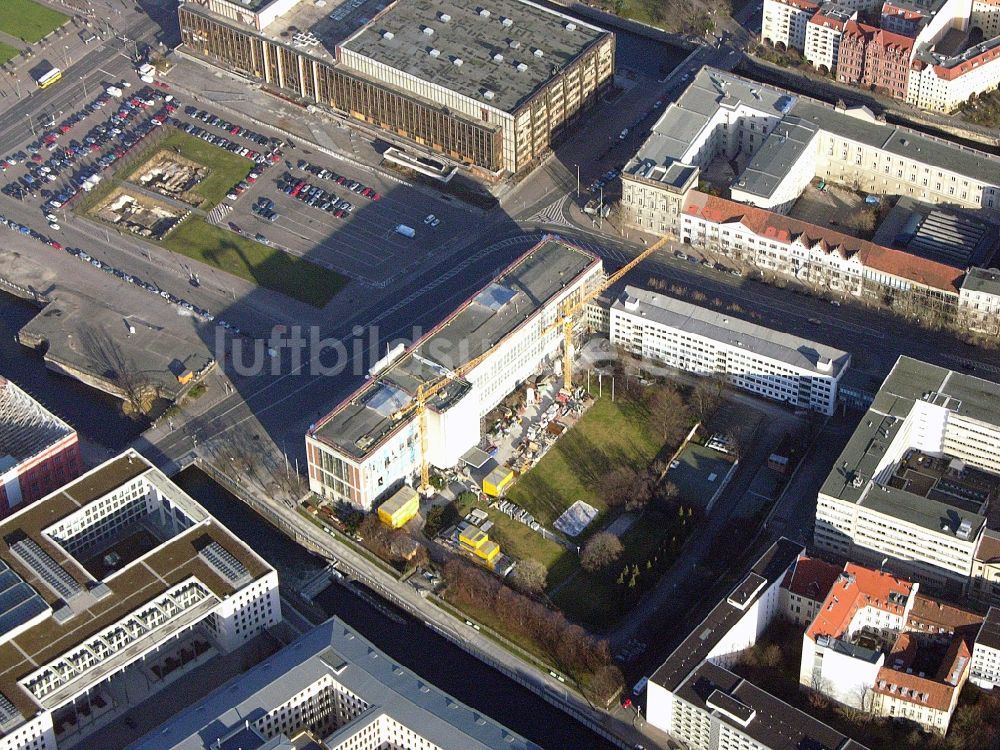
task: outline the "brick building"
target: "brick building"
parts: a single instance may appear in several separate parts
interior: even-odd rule
[[[47,410],[13,382],[0,377],[0,518],[6,517],[16,508],[30,504],[80,475],[83,470],[77,434],[70,426]]]
[[[845,83],[872,88],[904,101],[907,96],[910,66],[913,48],[913,39],[851,20],[846,26],[840,42],[837,69],[837,79]]]

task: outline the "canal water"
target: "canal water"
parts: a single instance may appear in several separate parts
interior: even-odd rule
[[[340,617],[395,660],[473,708],[491,717],[548,750],[603,750],[612,746],[530,692],[466,653],[401,611],[402,625],[337,583],[332,584],[314,600],[328,615]],[[323,566],[323,562],[271,526],[239,500],[197,469],[187,469],[174,479],[179,485],[276,568],[281,581],[306,580]]]
[[[47,369],[41,354],[19,344],[16,339],[18,331],[40,312],[35,305],[0,291],[0,375],[14,382],[52,412],[74,427],[82,438],[117,452],[128,446],[147,426],[145,422],[131,420],[123,414],[119,400],[66,376],[59,375]]]

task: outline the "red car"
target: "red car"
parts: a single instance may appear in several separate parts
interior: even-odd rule
[[[370,196],[373,201],[378,201],[381,199],[381,195],[377,192],[373,192],[371,196]]]
[[[293,197],[297,197],[305,185],[306,184],[304,180],[300,180],[295,186],[290,194]]]
[[[64,248],[60,243],[53,240],[49,240],[48,243],[51,247],[57,250],[63,250]]]

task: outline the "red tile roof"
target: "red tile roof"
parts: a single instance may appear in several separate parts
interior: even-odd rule
[[[973,639],[984,618],[980,615],[928,597],[918,593],[915,597],[913,605],[909,614],[908,627],[913,630],[920,632],[932,633],[968,633]]]
[[[893,696],[898,699],[919,705],[928,706],[940,711],[950,711],[953,700],[964,684],[970,670],[971,652],[962,638],[955,638],[943,659],[936,675],[930,677],[891,668],[887,666],[880,668],[873,690],[877,693]],[[896,640],[898,646],[905,634]],[[907,666],[904,653],[904,661],[903,670]],[[896,652],[895,645],[892,653]]]
[[[865,267],[956,295],[964,272],[947,265],[902,251],[877,245],[871,242],[756,207],[699,192],[692,191],[683,209],[686,214],[702,218],[713,223],[740,223],[758,235],[787,243],[800,237],[809,245],[820,245],[826,252],[836,252],[846,259],[856,255]]]
[[[801,555],[786,575],[781,585],[792,593],[817,601],[824,600],[836,581],[842,569],[838,566],[819,559]]]
[[[813,640],[820,635],[827,635],[838,639],[850,629],[850,625],[856,614],[865,607],[873,607],[893,614],[902,615],[905,606],[890,601],[890,594],[897,593],[909,598],[914,584],[883,572],[870,569],[848,562],[842,575],[838,577],[806,634]]]
[[[912,50],[914,39],[852,20],[847,23],[844,34],[848,36],[860,37],[874,41],[884,48],[895,48],[899,50]]]

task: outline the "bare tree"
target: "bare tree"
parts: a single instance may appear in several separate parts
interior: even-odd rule
[[[102,329],[87,327],[80,333],[80,340],[87,354],[91,357],[103,376],[120,392],[124,400],[124,412],[135,419],[148,414],[156,398],[156,390],[146,374],[139,370],[110,335]]]
[[[720,374],[713,374],[698,379],[691,392],[691,402],[699,420],[704,424],[710,421],[720,406],[727,383],[724,376]]]
[[[620,559],[624,549],[618,537],[609,532],[598,532],[585,545],[580,556],[581,566],[589,572],[594,573],[606,568]]]
[[[632,468],[626,465],[620,465],[600,479],[598,488],[609,507],[618,507],[626,504],[633,494],[637,480],[637,472]]]
[[[670,384],[656,390],[649,402],[651,422],[664,444],[675,445],[680,443],[687,431],[691,417],[688,407],[679,391]]]
[[[548,571],[542,563],[532,559],[525,559],[518,563],[511,576],[511,582],[515,588],[524,593],[532,595],[540,594],[545,589]]]

